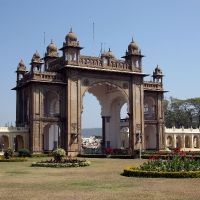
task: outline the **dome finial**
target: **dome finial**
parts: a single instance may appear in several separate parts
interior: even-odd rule
[[[72,28],[71,26],[70,31],[72,34]]]
[[[132,37],[132,41],[134,44],[133,35]]]
[[[53,40],[51,38],[51,44],[53,44]]]

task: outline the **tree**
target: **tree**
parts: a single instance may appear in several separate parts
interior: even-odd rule
[[[168,127],[174,127],[172,126],[179,127],[191,127],[195,128],[200,126],[200,98],[192,98],[184,100],[181,100],[176,98],[170,97],[169,100],[165,99],[164,102],[164,108],[165,122],[165,126]]]

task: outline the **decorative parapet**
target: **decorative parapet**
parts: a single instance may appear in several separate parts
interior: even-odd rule
[[[149,81],[148,83],[148,81],[144,81],[144,90],[163,90],[163,84],[159,82],[153,82]]]
[[[23,132],[27,132],[28,134],[29,130],[29,127],[28,126],[26,127],[0,127],[0,133],[11,132],[21,132],[19,133]]]
[[[61,73],[51,72],[36,72],[32,73],[28,72],[30,73],[25,74],[23,78],[19,81],[17,86],[23,85],[24,84],[30,81],[34,81],[49,82],[63,82],[63,77]]]
[[[88,56],[80,56],[79,63],[80,66],[94,68],[100,68],[113,70],[122,71],[132,71],[131,68],[131,63],[127,61],[121,60],[117,60],[111,59],[110,61],[108,60],[104,60],[105,58],[94,57]],[[140,69],[139,71],[141,71]],[[104,62],[105,61],[107,62]]]
[[[79,56],[79,60],[78,64],[76,61],[67,61],[65,64],[83,67],[93,68],[100,69],[104,69],[120,71],[133,72],[142,72],[142,70],[141,69],[136,67],[132,67],[132,65],[131,61],[118,60],[112,59],[107,59],[103,57],[99,57],[85,56],[81,55]],[[63,67],[64,67],[63,61],[63,57],[59,57],[61,58],[56,59],[49,63],[49,67],[48,71],[55,71]]]
[[[165,134],[174,133],[178,133],[176,134],[181,133],[189,133],[193,134],[196,133],[200,133],[200,129],[198,128],[194,129],[192,128],[188,128],[186,129],[182,127],[183,128],[176,128],[174,127],[170,128],[166,128],[165,126]]]

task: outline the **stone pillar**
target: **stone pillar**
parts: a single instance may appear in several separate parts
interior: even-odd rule
[[[129,116],[129,128],[131,132],[129,132],[130,142],[131,142],[130,147],[134,149],[135,148],[139,149],[139,145],[137,143],[136,145],[137,138],[137,134],[144,134],[144,116],[143,111],[144,107],[143,98],[144,100],[143,91],[143,85],[141,84],[143,80],[142,81],[142,77],[134,77],[133,75],[132,80],[132,84],[130,90],[129,89],[130,95],[130,109],[131,119]],[[142,142],[142,150],[144,147],[144,142]],[[144,135],[142,139],[144,140]]]
[[[185,134],[183,134],[181,138],[181,148],[183,148],[184,150],[185,146]]]
[[[172,147],[175,148],[176,148],[176,135],[174,134],[172,138]]]
[[[105,124],[105,116],[102,116],[102,151],[104,151],[104,149],[106,146],[106,136],[105,127],[106,129]]]
[[[190,140],[189,145],[190,143],[190,148],[193,149],[194,148],[193,145],[193,133],[189,138]]]

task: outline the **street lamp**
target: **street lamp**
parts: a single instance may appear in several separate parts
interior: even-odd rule
[[[143,134],[139,133],[139,145],[140,149],[139,153],[139,157],[141,160],[141,145],[142,139],[142,135]]]

